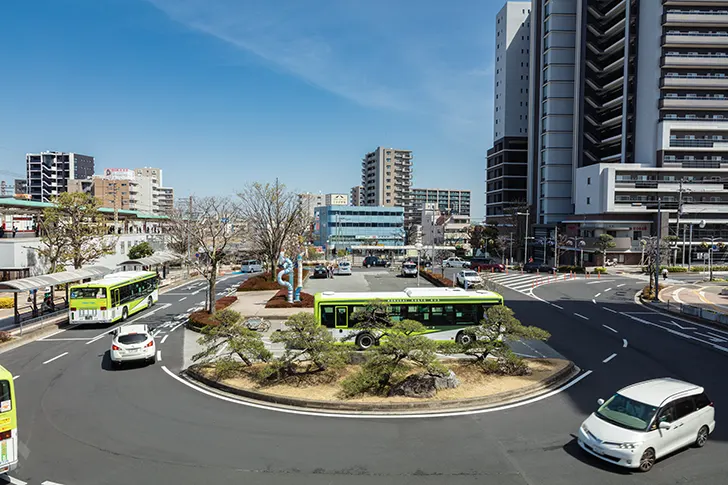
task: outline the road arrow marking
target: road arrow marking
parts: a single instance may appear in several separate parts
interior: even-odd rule
[[[670,321],[662,320],[660,321],[663,323],[670,324],[674,325],[680,329],[683,330],[694,330],[697,328],[695,327],[685,327],[671,320]]]

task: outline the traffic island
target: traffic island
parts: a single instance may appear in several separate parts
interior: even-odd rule
[[[262,385],[255,375],[257,368],[253,366],[233,376],[218,377],[214,367],[195,365],[183,372],[184,376],[214,391],[243,398],[283,406],[290,406],[334,412],[369,412],[388,414],[401,414],[410,411],[424,412],[485,409],[537,397],[560,387],[578,375],[580,371],[572,362],[561,359],[524,359],[531,373],[523,376],[509,376],[486,374],[470,361],[462,360],[449,361],[448,366],[455,374],[460,383],[457,388],[441,390],[432,398],[416,398],[400,396],[387,397],[367,395],[355,398],[343,398],[339,382],[359,370],[359,365],[349,365],[334,375],[320,376],[314,379],[287,380],[281,383]]]

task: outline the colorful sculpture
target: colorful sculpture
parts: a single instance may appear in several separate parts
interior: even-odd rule
[[[303,253],[298,253],[296,260],[296,265],[297,283],[294,295],[294,302],[301,302],[300,295],[302,290],[303,284]]]
[[[277,276],[277,280],[279,284],[286,287],[288,291],[288,302],[293,304],[293,286],[291,282],[291,276],[289,276],[289,281],[284,281],[283,276],[287,274],[291,275],[293,271],[293,264],[290,259],[285,257],[285,254],[282,250],[278,259],[278,264],[282,269]]]

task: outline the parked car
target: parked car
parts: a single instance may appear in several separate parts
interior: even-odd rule
[[[402,277],[417,277],[419,270],[416,263],[411,261],[407,261],[402,264],[401,273]]]
[[[456,273],[456,285],[460,286],[465,287],[465,283],[467,282],[468,287],[474,287],[483,285],[483,280],[477,272],[473,270],[464,270]]]
[[[243,273],[256,273],[262,271],[262,264],[257,260],[244,260],[242,262],[240,271]]]
[[[368,256],[364,258],[362,266],[367,268],[372,267],[388,267],[392,264],[390,261],[376,256]]]
[[[348,261],[339,261],[335,272],[338,275],[351,275],[352,273],[351,263]]]
[[[672,378],[660,378],[642,382],[623,388],[605,402],[602,398],[598,400],[599,408],[582,423],[578,433],[578,443],[585,451],[598,458],[620,466],[638,469],[643,472],[650,471],[657,460],[679,449],[693,445],[699,448],[704,446],[715,427],[715,411],[712,403],[702,387]]]
[[[541,263],[533,262],[528,262],[523,266],[523,270],[528,273],[533,273],[537,272],[544,273],[556,273],[557,269],[555,267]]]
[[[328,268],[322,265],[317,265],[314,269],[310,277],[313,278],[328,278]]]
[[[504,264],[496,262],[496,261],[490,258],[483,258],[477,257],[470,260],[470,268],[474,270],[504,272],[506,268]]]
[[[119,327],[109,333],[113,336],[110,351],[110,357],[112,364],[118,367],[126,362],[143,360],[152,364],[156,362],[156,348],[154,338],[146,324],[132,324]]]
[[[454,256],[443,260],[443,266],[446,267],[453,267],[453,268],[457,267],[462,268],[469,267],[469,262],[462,259]]]

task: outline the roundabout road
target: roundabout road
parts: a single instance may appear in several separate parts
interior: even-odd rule
[[[111,372],[108,360],[108,338],[102,337],[109,329],[70,330],[0,355],[1,362],[18,376],[16,383],[20,410],[21,467],[12,474],[14,483],[40,484],[47,481],[67,485],[106,484],[216,484],[238,483],[283,484],[496,484],[500,485],[721,483],[728,472],[726,437],[719,423],[714,439],[702,450],[690,449],[659,463],[649,475],[633,475],[584,456],[572,437],[584,417],[594,409],[596,397],[605,396],[625,384],[652,377],[670,375],[704,384],[716,404],[720,421],[722,403],[728,402],[724,385],[717,385],[728,360],[728,354],[701,342],[687,339],[620,314],[647,310],[630,302],[635,285],[624,279],[626,289],[592,303],[594,285],[559,283],[540,287],[533,293],[547,302],[505,288],[502,292],[524,323],[539,325],[552,332],[551,346],[592,374],[563,392],[534,403],[497,412],[444,418],[402,419],[353,419],[293,415],[215,399],[187,386],[165,373],[162,366],[176,373],[181,369],[185,330],[178,326],[179,317],[203,299],[198,286],[184,287],[161,296],[154,314],[140,314],[140,321],[159,328],[158,343],[163,359],[156,365]],[[660,323],[661,316],[634,314],[641,320]],[[240,277],[230,277],[220,288],[239,282]],[[604,310],[601,306],[611,306],[617,313]]]

